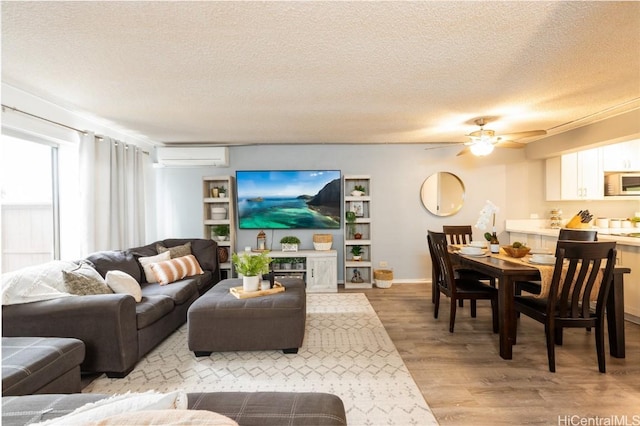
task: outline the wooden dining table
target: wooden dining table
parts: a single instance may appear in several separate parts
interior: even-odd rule
[[[540,272],[536,267],[528,265],[522,262],[505,260],[503,256],[493,256],[477,257],[462,254],[454,249],[451,253],[454,262],[465,268],[474,270],[496,279],[499,297],[499,322],[500,356],[504,359],[512,359],[512,347],[515,343],[516,337],[517,318],[514,308],[514,283],[518,281],[533,281],[540,280]],[[611,356],[618,358],[625,358],[624,311],[624,297],[623,278],[625,273],[630,273],[630,269],[625,267],[615,267],[614,272],[613,284],[610,289],[606,307],[610,349]]]

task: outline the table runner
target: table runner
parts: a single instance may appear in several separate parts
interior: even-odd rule
[[[519,263],[538,269],[540,273],[541,278],[540,282],[541,286],[541,293],[534,296],[537,298],[547,298],[549,294],[549,290],[552,282],[555,266],[556,265],[548,265],[534,264],[524,259],[529,257],[528,255],[522,258],[514,258],[508,255],[501,249],[500,253],[496,254],[491,252],[491,256],[502,260]],[[592,291],[590,300],[596,301],[602,279],[603,269],[601,268],[598,272],[594,285],[595,290]],[[565,263],[561,276],[563,280],[567,272],[568,265]],[[588,272],[591,273],[591,266]]]

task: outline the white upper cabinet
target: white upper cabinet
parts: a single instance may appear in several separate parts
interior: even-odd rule
[[[604,172],[629,171],[640,171],[640,139],[630,141],[601,147],[603,158],[603,162]]]
[[[593,200],[604,199],[604,175],[601,149],[597,148],[568,154],[546,160],[546,197],[547,201],[568,200]]]

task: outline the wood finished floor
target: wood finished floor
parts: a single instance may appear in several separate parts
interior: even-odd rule
[[[503,360],[499,355],[498,335],[491,332],[491,313],[488,302],[478,301],[477,318],[470,318],[468,300],[463,309],[458,309],[454,334],[448,332],[449,298],[442,298],[439,318],[434,320],[430,284],[401,284],[387,289],[345,290],[341,288],[340,292],[364,292],[381,320],[435,416],[441,425],[517,425],[625,424],[603,422],[626,417],[627,424],[640,425],[640,325],[625,322],[626,342],[626,359],[610,358],[607,347],[606,375],[598,372],[594,335],[583,330],[573,329],[565,330],[563,347],[556,347],[556,373],[549,373],[548,368],[543,326],[527,317],[520,318],[518,328],[518,344],[514,347],[512,360]],[[596,421],[598,416],[602,423],[574,423],[578,421]]]

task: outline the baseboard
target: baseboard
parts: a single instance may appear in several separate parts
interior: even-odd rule
[[[626,313],[625,312],[624,319],[627,321],[631,322],[635,324],[639,324],[640,326],[640,317],[630,314]]]

